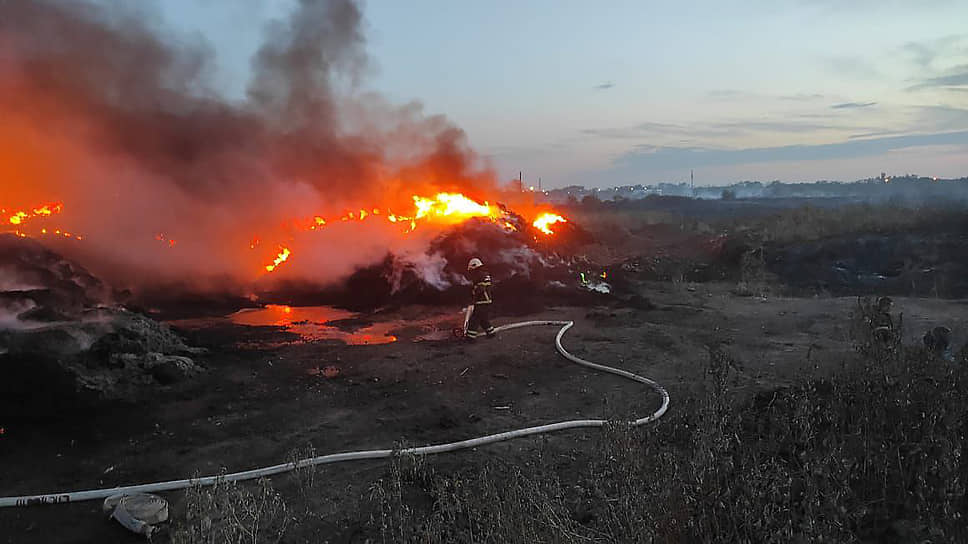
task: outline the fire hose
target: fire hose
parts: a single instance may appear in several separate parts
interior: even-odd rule
[[[399,455],[425,456],[462,450],[515,439],[570,429],[604,427],[608,420],[600,419],[577,419],[518,429],[455,442],[410,448],[357,451],[324,455],[266,467],[226,474],[118,487],[80,491],[7,497],[0,497],[0,507],[7,507],[65,503],[101,499],[116,495],[170,491],[196,486],[209,486],[221,481],[236,482],[271,476],[305,467],[368,459],[384,459]],[[670,401],[669,393],[658,383],[648,378],[620,369],[591,362],[573,355],[562,346],[561,338],[574,325],[574,321],[557,321],[543,320],[513,323],[497,327],[496,332],[532,326],[561,326],[554,340],[557,351],[566,359],[581,366],[612,374],[649,386],[661,396],[661,404],[652,414],[629,422],[630,426],[641,426],[655,421],[664,415],[668,409]]]

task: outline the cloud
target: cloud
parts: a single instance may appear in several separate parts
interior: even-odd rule
[[[856,56],[840,56],[825,59],[824,64],[827,69],[836,74],[843,76],[847,76],[862,79],[882,79],[882,75],[872,64],[869,60]]]
[[[728,89],[715,89],[707,92],[706,95],[710,98],[717,100],[730,100],[748,98],[752,98],[756,96],[752,93],[747,91]]]
[[[866,102],[862,103],[854,102],[849,102],[845,103],[836,104],[831,106],[832,109],[854,109],[867,108],[873,106],[877,104],[877,102]]]
[[[813,132],[821,130],[828,130],[842,128],[830,124],[824,123],[803,122],[795,121],[736,121],[734,122],[726,122],[716,123],[710,126],[722,129],[726,129],[731,132],[736,131],[754,131],[795,133]],[[856,130],[861,127],[855,127]]]
[[[580,130],[581,134],[598,137],[606,139],[637,139],[652,135],[667,133],[673,133],[680,134],[687,130],[685,126],[673,124],[654,122],[644,122],[633,126],[623,127],[590,128]]]
[[[849,140],[842,142],[827,144],[750,148],[733,150],[695,147],[668,147],[641,145],[617,158],[613,164],[612,173],[631,177],[648,173],[704,167],[789,161],[801,161],[854,158],[877,155],[894,150],[913,147],[945,145],[968,145],[968,129],[956,132],[938,133]]]
[[[600,90],[606,90],[615,87],[615,83],[610,81],[595,86],[594,88]]]
[[[904,131],[888,130],[879,130],[877,131],[873,131],[862,133],[857,134],[853,134],[848,137],[849,140],[862,139],[872,138],[876,137],[893,136],[902,135],[906,133]]]
[[[950,35],[931,40],[919,42],[908,42],[900,47],[900,53],[908,58],[921,69],[931,69],[937,60],[959,55],[965,52],[963,45],[968,35]]]
[[[825,99],[825,95],[818,93],[800,93],[789,95],[778,95],[762,94],[745,90],[727,89],[714,89],[706,92],[705,95],[709,99],[717,101],[738,101],[745,100],[756,101],[760,103],[764,101],[774,100],[788,102],[792,101],[799,102],[805,102]]]
[[[948,106],[938,105],[940,106],[923,106],[916,109],[916,117],[914,120],[914,126],[923,127],[930,127],[930,130],[939,131],[955,131],[968,129],[968,109],[957,108]]]
[[[825,98],[825,95],[817,93],[807,94],[801,93],[794,95],[782,95],[778,97],[779,100],[790,101],[806,101],[821,100]]]
[[[968,65],[961,65],[950,71],[948,75],[937,77],[928,78],[923,80],[918,84],[907,88],[908,91],[914,91],[928,88],[947,87],[968,86]]]
[[[836,122],[837,117],[832,115],[803,115],[790,119],[774,120],[752,119],[743,119],[732,121],[686,124],[676,124],[656,122],[646,122],[631,126],[581,129],[580,133],[586,136],[615,140],[642,140],[652,138],[677,138],[681,141],[704,138],[709,139],[735,138],[740,135],[746,135],[759,132],[796,134],[835,130],[848,131],[871,131],[877,128],[857,125],[847,126]]]

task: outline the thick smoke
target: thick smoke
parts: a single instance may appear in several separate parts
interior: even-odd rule
[[[494,191],[493,176],[468,149],[462,132],[440,117],[427,117],[413,104],[397,107],[359,89],[366,58],[360,7],[350,0],[302,0],[288,19],[268,26],[265,43],[252,59],[253,73],[246,101],[226,101],[211,85],[213,54],[206,44],[184,44],[165,35],[134,15],[117,14],[88,1],[0,1],[0,98],[4,118],[0,126],[0,208],[17,209],[62,200],[64,212],[48,221],[84,236],[84,241],[62,240],[57,248],[115,283],[133,286],[190,279],[198,285],[271,281],[276,277],[335,282],[358,266],[380,260],[390,249],[418,255],[435,233],[430,228],[403,235],[397,225],[372,221],[308,232],[293,225],[295,219],[375,207],[406,209],[413,194],[457,190],[477,199]],[[274,257],[281,243],[292,249],[292,259],[271,276],[259,277],[264,265]]]

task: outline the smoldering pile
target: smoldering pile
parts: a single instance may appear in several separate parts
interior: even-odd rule
[[[168,328],[142,315],[128,311],[114,303],[127,294],[115,292],[80,266],[51,251],[35,241],[10,235],[0,235],[0,388],[0,408],[8,418],[59,415],[62,410],[73,410],[90,401],[133,399],[141,395],[145,389],[181,380],[201,372],[201,367],[191,358],[202,351],[188,346]]]
[[[542,236],[513,213],[508,225],[486,220],[472,219],[451,228],[434,239],[427,251],[419,253],[388,253],[381,261],[357,270],[342,284],[321,289],[312,284],[293,282],[277,285],[276,290],[259,292],[253,299],[263,303],[298,305],[326,304],[361,312],[369,312],[412,304],[457,306],[468,303],[469,281],[466,274],[467,262],[474,257],[481,258],[494,281],[494,295],[500,302],[495,309],[503,315],[523,315],[540,311],[548,306],[565,305],[589,306],[604,304],[644,304],[639,298],[634,299],[628,284],[620,276],[609,282],[605,268],[574,254],[575,250],[588,240],[588,233],[574,223],[561,224],[553,237]]]

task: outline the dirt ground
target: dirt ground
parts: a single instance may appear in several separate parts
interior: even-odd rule
[[[55,424],[10,424],[0,421],[0,494],[8,495],[108,487],[240,470],[287,461],[292,451],[312,443],[318,454],[452,441],[520,427],[580,417],[624,418],[649,414],[659,403],[655,393],[618,378],[596,374],[561,359],[553,347],[555,329],[548,327],[519,329],[469,344],[451,340],[414,342],[426,327],[406,325],[392,331],[399,341],[380,345],[351,345],[330,341],[287,343],[293,336],[278,328],[222,324],[184,332],[191,343],[212,349],[203,362],[211,369],[201,380],[167,387],[138,405],[107,405],[95,413],[74,414]],[[496,317],[497,324],[528,319],[576,320],[576,327],[563,338],[566,347],[579,356],[651,377],[668,388],[675,411],[677,396],[701,381],[707,345],[721,345],[744,365],[733,387],[737,399],[789,383],[795,376],[834,369],[850,352],[848,318],[856,298],[744,298],[731,293],[732,284],[643,284],[641,292],[657,305],[653,310],[563,307],[523,318]],[[63,505],[0,509],[0,543],[141,542],[101,515],[99,501]],[[323,502],[332,505],[317,525],[317,535],[297,535],[290,541],[363,542],[358,522],[366,513],[362,498],[372,483],[386,472],[383,462],[357,462],[321,468]],[[956,349],[968,340],[958,325],[968,317],[968,300],[895,298],[895,310],[904,314],[905,341],[915,343],[929,326],[950,325]],[[533,454],[534,438],[439,457],[434,461],[443,472],[493,456],[521,457]],[[437,324],[444,332],[457,323],[457,309],[410,307],[380,319]],[[594,431],[565,432],[548,439],[561,452],[583,447]],[[174,516],[179,516],[183,493],[166,493]],[[284,494],[293,490],[285,475],[273,482]],[[340,375],[329,378],[317,369],[337,367]]]

